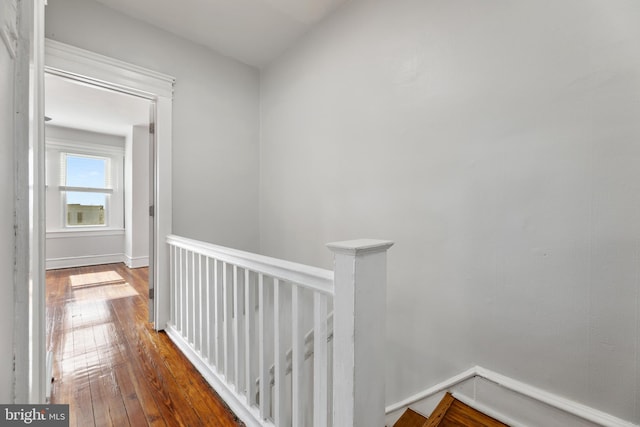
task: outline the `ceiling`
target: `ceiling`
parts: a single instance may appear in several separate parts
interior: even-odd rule
[[[95,0],[111,8],[243,62],[258,67],[268,64],[323,18],[348,0],[126,0]],[[126,136],[132,126],[149,123],[149,101],[129,95],[111,91],[49,74],[45,74],[45,115],[52,118],[50,124],[108,134]]]
[[[133,126],[147,124],[149,120],[150,108],[150,101],[145,99],[89,85],[54,75],[45,73],[45,115],[52,119],[49,123],[53,125],[115,135],[126,136]]]
[[[280,54],[298,38],[328,14],[348,0],[159,0],[96,0],[104,5],[145,22],[164,29],[177,35],[253,66],[264,66]]]

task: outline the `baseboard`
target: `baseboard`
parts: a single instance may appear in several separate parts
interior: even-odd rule
[[[46,260],[46,270],[96,265],[116,263],[124,262],[124,254],[106,254],[104,255],[93,255],[72,257],[56,258],[50,258]]]
[[[273,424],[267,421],[261,421],[258,409],[254,407],[249,408],[243,398],[238,396],[235,391],[231,387],[227,385],[223,378],[219,376],[191,346],[187,340],[170,324],[164,329],[168,336],[220,396],[223,400],[240,420],[244,422],[247,427],[274,427]]]
[[[128,268],[135,268],[148,267],[149,265],[149,258],[148,256],[136,257],[131,257],[125,254],[124,257],[124,261]]]
[[[593,427],[597,426],[614,427],[640,427],[632,423],[591,407],[581,404],[481,367],[477,366],[433,386],[422,392],[386,407],[386,425],[391,427],[408,406],[426,416],[431,413],[446,391],[452,392],[457,399],[513,427],[541,425],[550,426],[560,426]]]

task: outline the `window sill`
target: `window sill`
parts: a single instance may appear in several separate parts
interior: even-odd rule
[[[88,227],[84,228],[62,229],[48,231],[46,233],[46,239],[64,238],[87,237],[119,236],[124,236],[125,232],[124,228],[101,228]]]

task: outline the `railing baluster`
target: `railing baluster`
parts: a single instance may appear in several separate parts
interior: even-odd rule
[[[221,273],[219,267],[220,262],[214,258],[213,272],[214,278],[214,355],[214,360],[217,371],[220,372],[220,330],[222,323],[222,314],[220,296],[221,288],[220,277]]]
[[[205,257],[204,269],[205,293],[205,315],[204,322],[206,326],[206,331],[203,335],[205,341],[203,344],[203,355],[207,361],[211,362],[211,330],[212,326],[211,319],[211,293],[210,270],[209,257]]]
[[[184,311],[183,315],[184,319],[184,335],[188,342],[191,342],[189,332],[190,334],[190,318],[191,314],[190,305],[190,271],[189,264],[190,266],[189,257],[191,252],[187,250],[185,253],[185,269],[184,273],[185,277],[184,280]]]
[[[326,427],[328,415],[327,412],[328,394],[327,373],[328,360],[327,345],[327,337],[328,333],[327,328],[327,296],[317,293],[314,296],[314,352],[313,359],[314,381],[314,403],[313,408],[314,420],[313,427]]]
[[[276,426],[282,425],[285,418],[285,383],[286,355],[285,340],[283,334],[282,318],[285,310],[283,298],[283,285],[278,279],[274,279],[274,378],[274,422]]]
[[[178,299],[179,291],[179,273],[180,275],[179,262],[180,250],[178,247],[174,247],[174,279],[172,304],[174,312],[173,315],[173,323],[177,330],[179,330],[179,297]]]
[[[300,288],[295,284],[292,289],[292,426],[303,426],[303,411],[302,404],[304,372],[304,338],[305,332],[302,327],[301,322],[302,317]]]
[[[234,367],[234,379],[237,391],[241,393],[244,385],[241,378],[242,362],[242,355],[240,334],[242,329],[242,304],[244,300],[242,290],[242,277],[239,273],[238,267],[234,264],[233,271],[233,305],[234,309],[233,322],[233,331]]]
[[[197,264],[197,275],[198,279],[197,284],[198,289],[195,303],[197,307],[197,324],[196,328],[197,344],[197,350],[202,354],[204,353],[203,336],[204,325],[203,324],[204,309],[203,286],[203,278],[202,259],[202,255],[198,253]]]
[[[183,269],[182,276],[183,283],[181,287],[182,294],[181,298],[182,306],[182,332],[184,337],[188,340],[188,334],[187,336],[188,328],[188,275],[189,271],[188,264],[188,257],[189,251],[185,249],[183,256]]]
[[[188,332],[189,340],[195,347],[195,322],[196,318],[195,297],[195,293],[196,289],[195,282],[196,277],[195,274],[195,252],[191,251],[191,275],[188,281],[189,285],[189,321]]]
[[[188,340],[192,345],[194,342],[193,335],[194,329],[194,325],[193,321],[194,311],[193,299],[194,291],[194,280],[195,276],[194,269],[194,260],[195,254],[193,251],[189,251],[187,263],[187,281],[186,279],[188,296],[187,301],[187,322]]]
[[[260,417],[265,420],[269,417],[271,400],[270,395],[271,388],[269,378],[269,366],[266,338],[268,316],[267,303],[267,292],[266,285],[263,274],[259,274],[259,327],[259,358],[260,380],[259,385],[260,407]]]
[[[176,246],[170,246],[169,251],[170,281],[169,286],[170,284],[170,290],[169,294],[173,295],[174,289],[176,284],[175,275],[176,270],[175,263],[175,254]],[[171,297],[170,302],[170,323],[175,325],[175,309],[174,305],[176,301],[175,298]]]
[[[174,289],[175,293],[175,311],[176,309],[175,318],[175,326],[178,331],[182,331],[180,318],[181,314],[180,305],[180,297],[179,299],[181,284],[181,248],[176,248],[176,275],[175,279],[176,281]]]
[[[191,306],[190,308],[191,312],[190,321],[190,334],[191,340],[193,347],[196,351],[198,350],[197,335],[197,329],[198,308],[196,303],[197,301],[197,289],[196,252],[192,252],[191,259],[191,269],[190,292],[191,297],[190,302]]]
[[[245,382],[247,403],[250,407],[255,404],[255,394],[256,390],[255,383],[255,377],[252,368],[253,352],[255,351],[253,343],[253,325],[255,309],[255,300],[254,287],[250,277],[254,277],[247,268],[245,270],[244,278],[245,288],[245,297],[244,306],[245,314],[244,333],[245,343],[244,347],[245,353]]]
[[[228,268],[227,263],[223,262],[222,265],[222,286],[223,320],[223,336],[222,351],[224,360],[223,361],[223,372],[225,377],[229,382],[229,336],[228,332],[231,313],[230,313],[228,289],[228,273],[227,275]]]
[[[202,298],[201,289],[201,272],[199,260],[200,258],[200,254],[194,252],[193,267],[193,305],[194,309],[193,324],[193,337],[194,347],[198,353],[201,351],[202,342],[200,338],[201,327],[201,306],[200,302]]]
[[[186,283],[185,276],[186,272],[185,265],[186,250],[182,249],[180,251],[180,306],[180,317],[179,315],[180,322],[179,329],[182,335],[182,336],[186,337],[185,330],[186,325],[185,324],[185,316],[186,311],[185,307],[186,303],[185,296],[185,289]]]

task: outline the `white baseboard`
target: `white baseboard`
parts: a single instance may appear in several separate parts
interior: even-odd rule
[[[46,260],[46,270],[55,269],[77,267],[95,265],[117,263],[124,262],[124,254],[106,254],[104,255],[93,255],[72,257],[56,258],[50,258]]]
[[[588,427],[602,426],[609,427],[640,427],[632,423],[591,407],[584,405],[478,366],[476,366],[462,373],[433,386],[422,392],[386,407],[386,425],[391,427],[408,407],[428,416],[435,408],[446,391],[452,392],[457,399],[513,427],[527,426]]]
[[[148,256],[136,257],[132,257],[125,254],[124,257],[124,261],[128,268],[135,268],[148,267],[149,265],[149,258]]]
[[[244,422],[247,427],[274,427],[274,425],[266,420],[262,422],[259,412],[255,407],[249,408],[246,403],[243,397],[239,397],[236,393],[205,361],[191,346],[187,340],[171,325],[167,325],[165,331],[172,341],[195,367],[205,379],[210,384],[239,419]]]

